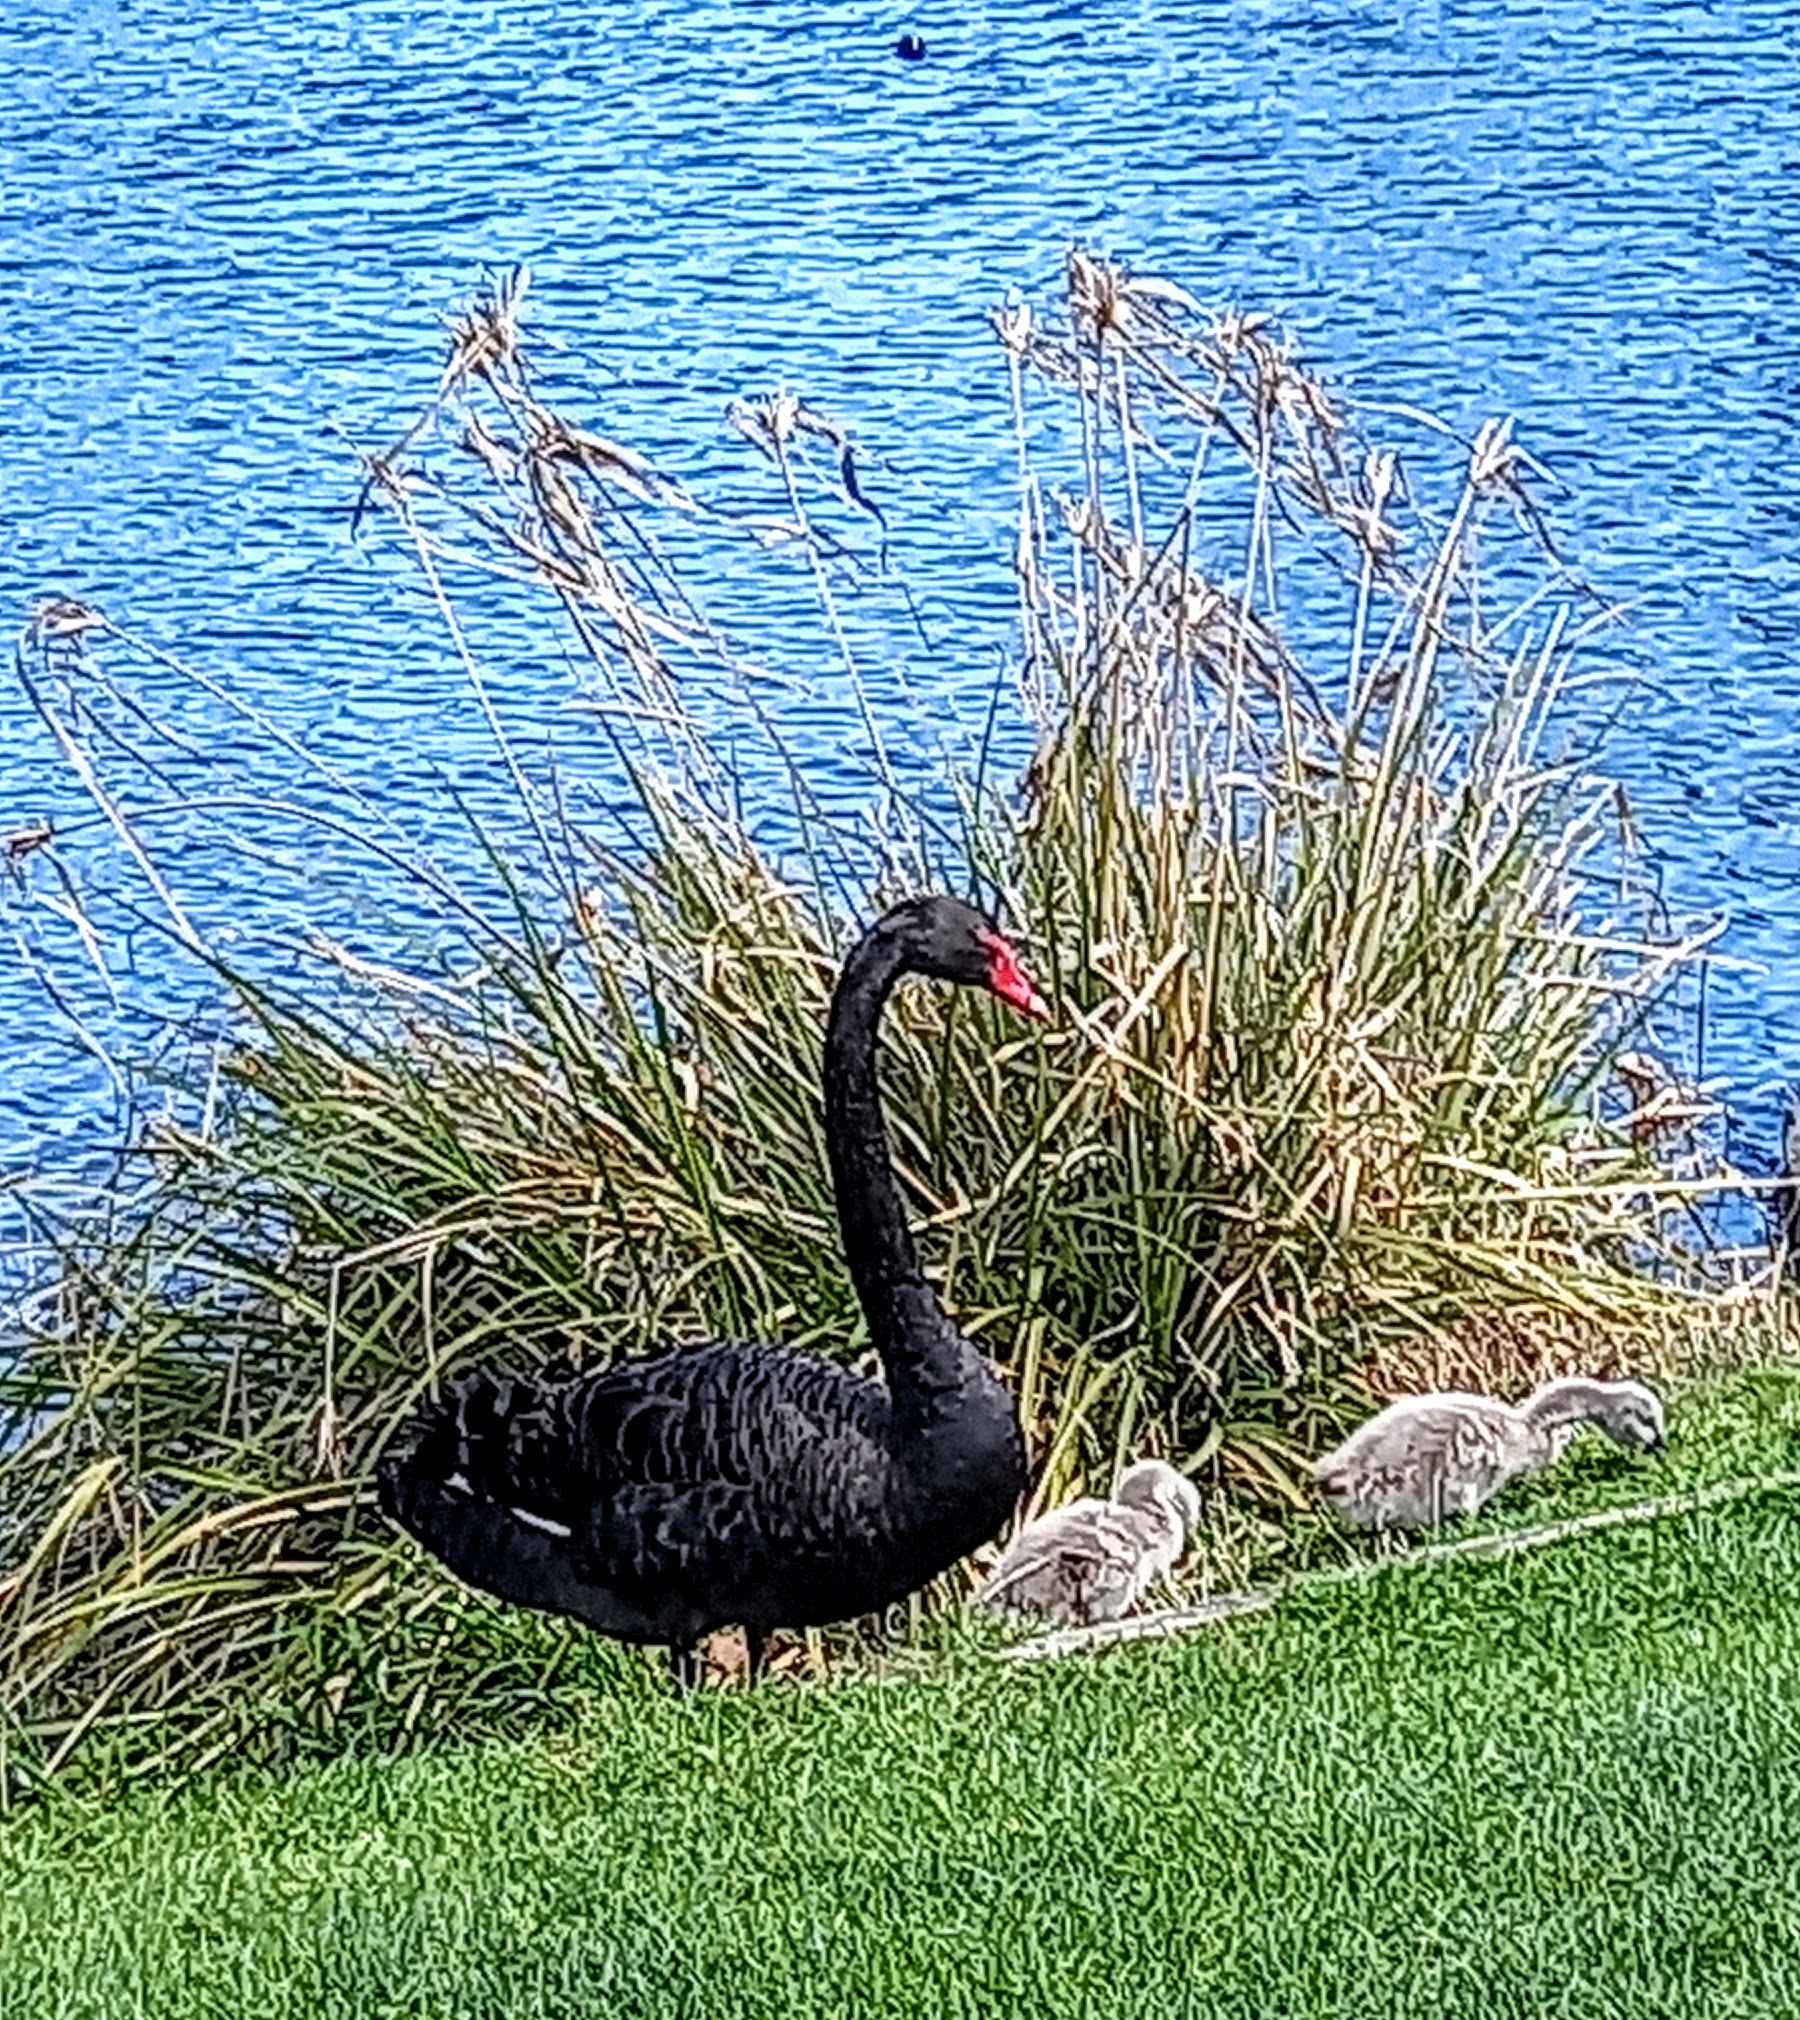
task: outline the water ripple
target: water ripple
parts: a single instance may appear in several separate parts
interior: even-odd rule
[[[1130,0],[1109,10],[988,2],[927,22],[928,61],[896,63],[892,18],[828,0],[801,15],[697,1],[631,6],[539,0],[230,8],[200,0],[15,8],[0,27],[0,114],[8,140],[0,203],[0,609],[71,592],[198,656],[434,834],[445,776],[479,777],[492,763],[455,664],[391,562],[349,538],[356,472],[329,424],[377,440],[430,388],[445,312],[487,267],[524,259],[536,270],[542,317],[591,369],[609,431],[727,487],[746,480],[717,419],[726,398],[785,380],[856,423],[937,653],[892,640],[874,679],[903,749],[978,705],[1007,628],[1008,424],[982,314],[1009,283],[1041,289],[1075,236],[1177,273],[1205,297],[1285,310],[1362,393],[1432,405],[1462,427],[1506,410],[1573,488],[1556,518],[1562,546],[1637,610],[1654,673],[1614,745],[1680,904],[1732,908],[1731,952],[1768,963],[1766,976],[1720,989],[1713,1057],[1758,1117],[1778,1079],[1800,1071],[1800,999],[1786,954],[1800,851],[1796,641],[1800,553],[1789,435],[1799,381],[1800,170],[1791,137],[1800,63],[1786,5],[1502,4]],[[0,967],[0,1008],[24,1038],[0,1099],[0,1153],[73,1130],[98,1093],[93,1067],[59,1048],[29,977]],[[799,602],[775,591],[742,618],[766,658],[802,679],[789,727],[832,790],[859,735],[843,685],[787,629]],[[0,828],[80,811],[32,723],[0,703]],[[571,676],[540,636],[493,641],[503,706],[524,731],[567,739]]]

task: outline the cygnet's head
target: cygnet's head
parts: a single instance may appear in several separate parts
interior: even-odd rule
[[[1645,1385],[1630,1380],[1601,1384],[1602,1400],[1591,1418],[1614,1442],[1631,1449],[1654,1452],[1662,1449],[1666,1442],[1665,1415],[1660,1398]]]
[[[1133,1463],[1120,1477],[1114,1498],[1123,1505],[1166,1515],[1178,1525],[1184,1550],[1199,1526],[1201,1498],[1192,1481],[1162,1460],[1148,1459]]]
[[[1581,1376],[1566,1376],[1546,1382],[1522,1405],[1525,1416],[1543,1430],[1569,1429],[1590,1422],[1614,1442],[1630,1450],[1659,1451],[1666,1441],[1663,1405],[1653,1390],[1633,1380],[1604,1381]]]

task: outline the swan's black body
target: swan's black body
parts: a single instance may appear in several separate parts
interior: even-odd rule
[[[1044,1009],[997,931],[969,906],[941,898],[911,901],[887,913],[851,953],[834,996],[825,1052],[825,1122],[845,1255],[887,1379],[871,1382],[820,1356],[780,1347],[720,1342],[554,1381],[474,1373],[418,1417],[412,1450],[383,1464],[379,1486],[385,1510],[468,1583],[516,1603],[573,1616],[616,1639],[669,1645],[680,1677],[691,1678],[694,1643],[727,1622],[747,1628],[753,1669],[771,1627],[821,1624],[881,1609],[918,1588],[1000,1530],[1024,1485],[1024,1453],[1014,1405],[986,1360],[950,1326],[919,1267],[892,1172],[875,1071],[876,1030],[889,990],[908,971],[988,987],[1029,1013]]]

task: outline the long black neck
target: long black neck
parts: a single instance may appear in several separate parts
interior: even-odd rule
[[[961,1348],[920,1268],[893,1171],[876,1070],[877,1033],[886,998],[906,967],[904,950],[890,935],[872,934],[861,942],[848,958],[833,998],[823,1059],[826,1135],[843,1247],[854,1285],[896,1403],[909,1406],[920,1392],[953,1382]]]

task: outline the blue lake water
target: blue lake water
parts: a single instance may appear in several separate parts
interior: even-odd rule
[[[447,777],[482,798],[497,768],[466,679],[391,547],[351,533],[357,471],[342,439],[387,440],[434,384],[445,318],[491,267],[530,265],[536,318],[592,395],[595,424],[700,481],[740,482],[751,459],[719,421],[726,400],[785,382],[854,426],[931,647],[897,634],[869,670],[887,736],[904,753],[978,717],[1009,635],[1010,433],[986,309],[1010,287],[1049,297],[1072,238],[1176,276],[1204,300],[1279,310],[1354,394],[1427,406],[1466,431],[1504,411],[1570,489],[1551,503],[1561,549],[1636,611],[1645,682],[1611,744],[1679,908],[1728,912],[1725,952],[1757,967],[1714,970],[1706,1066],[1724,1077],[1749,1144],[1772,1141],[1775,1089],[1800,1072],[1800,998],[1786,954],[1800,875],[1800,505],[1790,442],[1800,383],[1800,46],[1785,4],[1318,4],[859,7],[472,0],[413,5],[63,0],[0,20],[0,616],[14,624],[46,593],[78,595],[221,679],[354,776],[403,825],[441,836]],[[121,1009],[106,1006],[73,937],[14,896],[0,902],[0,1168],[53,1159],[104,1109],[105,1078],[69,1041],[11,931],[114,1033],[140,1004],[182,1009],[151,934],[119,941]],[[500,709],[525,742],[584,765],[571,671],[548,626],[487,641]],[[829,783],[861,741],[853,702],[818,639],[794,640],[772,605],[759,651],[798,682],[783,720],[804,761]],[[0,699],[0,832],[91,815],[11,685]],[[261,893],[208,887],[203,839],[163,838],[199,912],[255,918]],[[894,59],[903,29],[926,37],[925,62]],[[323,844],[309,868],[328,897],[334,868]]]

